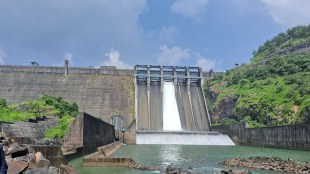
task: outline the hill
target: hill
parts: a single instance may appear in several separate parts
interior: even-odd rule
[[[244,64],[228,71],[223,75],[209,81],[205,85],[206,96],[212,118],[213,124],[224,124],[236,122],[247,121],[250,123],[250,127],[269,126],[292,124],[310,122],[310,25],[306,26],[298,26],[288,30],[284,33],[281,33],[272,39],[267,41],[255,51],[253,51],[253,58],[249,64]]]

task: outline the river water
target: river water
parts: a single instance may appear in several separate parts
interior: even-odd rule
[[[279,157],[283,159],[291,159],[304,162],[305,161],[310,161],[310,152],[304,151],[289,150],[266,148],[239,146],[208,146],[186,145],[124,145],[112,156],[117,157],[131,157],[137,162],[145,165],[162,166],[164,169],[167,165],[171,165],[175,167],[179,167],[186,169],[190,167],[194,169],[195,172],[202,173],[211,173],[218,172],[222,169],[226,167],[218,163],[222,161],[238,157],[251,157],[256,156]],[[134,174],[157,173],[161,173],[158,171],[143,171],[121,167],[82,167],[82,157],[69,161],[73,168],[81,174],[99,174],[103,173],[116,174]],[[276,174],[277,172],[258,170],[250,170],[254,173],[263,173]]]

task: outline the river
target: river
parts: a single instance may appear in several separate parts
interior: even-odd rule
[[[306,161],[310,161],[310,151],[302,151],[278,149],[238,146],[208,146],[186,145],[124,145],[112,156],[117,157],[131,157],[137,162],[146,165],[162,166],[163,168],[169,165],[176,167],[180,167],[184,169],[193,168],[195,172],[204,173],[211,173],[218,172],[222,169],[226,167],[218,163],[222,161],[238,157],[251,157],[256,156],[279,157],[283,159],[291,159],[304,162]],[[73,168],[81,174],[99,174],[103,173],[116,174],[134,174],[157,173],[161,173],[158,171],[143,171],[121,167],[82,167],[82,157],[69,161]],[[280,172],[275,172],[259,170],[250,170],[254,173],[266,173],[275,174]]]

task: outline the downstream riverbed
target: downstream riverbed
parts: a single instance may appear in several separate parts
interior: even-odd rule
[[[144,165],[159,166],[163,168],[167,167],[169,165],[186,169],[190,167],[196,172],[203,173],[209,173],[218,172],[222,169],[227,168],[224,166],[219,164],[219,162],[239,157],[267,156],[268,157],[279,157],[283,159],[291,159],[304,162],[306,161],[310,161],[310,151],[303,151],[289,150],[265,148],[238,146],[216,146],[170,145],[124,145],[112,156],[117,157],[132,157],[135,161]],[[103,173],[116,174],[128,174],[161,173],[158,171],[143,171],[121,167],[82,167],[82,157],[69,161],[75,170],[82,174],[99,174]],[[258,170],[250,170],[254,173],[267,173],[274,174],[278,172]]]

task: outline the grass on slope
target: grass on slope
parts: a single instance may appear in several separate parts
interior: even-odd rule
[[[63,116],[60,120],[60,122],[58,126],[54,128],[49,128],[51,129],[46,130],[45,135],[46,138],[62,138],[68,130],[70,126],[74,119],[75,118],[67,115]]]
[[[0,99],[0,121],[5,122],[9,122],[13,123],[17,121],[22,121],[27,120],[31,118],[43,116],[57,116],[61,118],[58,126],[54,128],[48,129],[44,135],[48,138],[62,138],[70,126],[70,125],[74,118],[78,113],[78,107],[76,103],[71,104],[65,101],[64,101],[62,97],[55,97],[44,95],[39,99],[35,101],[28,100],[18,104],[14,104],[8,105],[5,99]]]

